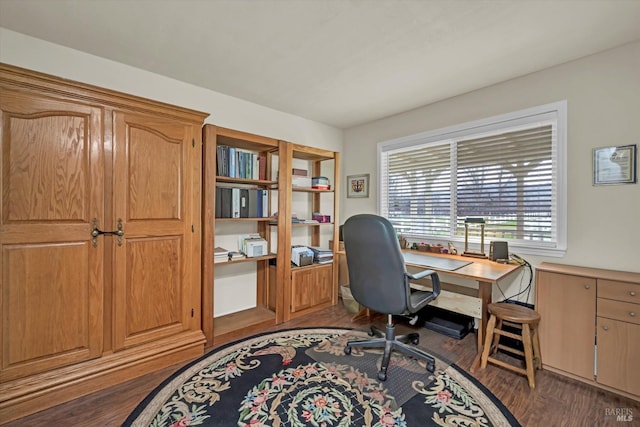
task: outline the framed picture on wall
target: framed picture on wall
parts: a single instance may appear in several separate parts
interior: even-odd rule
[[[355,175],[347,176],[347,198],[369,198],[369,174],[362,174],[360,175]]]
[[[616,146],[597,148],[593,149],[593,166],[594,172],[593,181],[593,185],[629,184],[637,182],[636,164],[637,162],[637,150],[636,145],[628,145],[624,146]]]

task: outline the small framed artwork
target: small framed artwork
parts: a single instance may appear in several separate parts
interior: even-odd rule
[[[616,146],[597,148],[593,149],[593,185],[631,184],[637,182],[637,174],[636,170],[637,158],[637,149],[636,145],[628,145],[624,146]]]
[[[347,198],[369,198],[369,174],[362,174],[360,175],[355,175],[347,176]]]

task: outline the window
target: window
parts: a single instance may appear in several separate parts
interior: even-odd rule
[[[461,242],[464,238],[464,222],[466,217],[483,217],[486,221],[485,240],[508,241],[510,246],[524,253],[561,256],[566,248],[566,207],[564,165],[566,130],[566,101],[556,103],[379,144],[380,214],[388,218],[402,235],[416,240]]]

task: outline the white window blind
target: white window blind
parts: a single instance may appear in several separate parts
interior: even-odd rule
[[[564,249],[563,207],[559,207],[558,196],[564,185],[558,164],[561,158],[558,139],[559,119],[565,115],[547,109],[537,112],[529,110],[504,117],[491,119],[401,140],[383,143],[379,149],[380,181],[380,213],[392,222],[398,231],[408,237],[441,241],[461,241],[464,236],[464,220],[468,217],[483,217],[486,221],[485,240],[506,240],[512,245],[536,249]]]

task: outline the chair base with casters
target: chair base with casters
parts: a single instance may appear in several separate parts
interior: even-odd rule
[[[344,350],[345,354],[350,355],[353,347],[380,348],[384,348],[384,353],[380,369],[378,373],[378,380],[385,381],[387,377],[387,371],[392,352],[396,350],[400,352],[426,362],[426,369],[430,372],[434,372],[435,368],[435,361],[434,357],[419,349],[408,344],[409,342],[415,346],[419,343],[419,333],[412,333],[396,336],[395,331],[395,326],[392,320],[392,316],[388,314],[388,321],[384,332],[372,326],[369,335],[379,337],[368,340],[356,340],[347,342]]]

